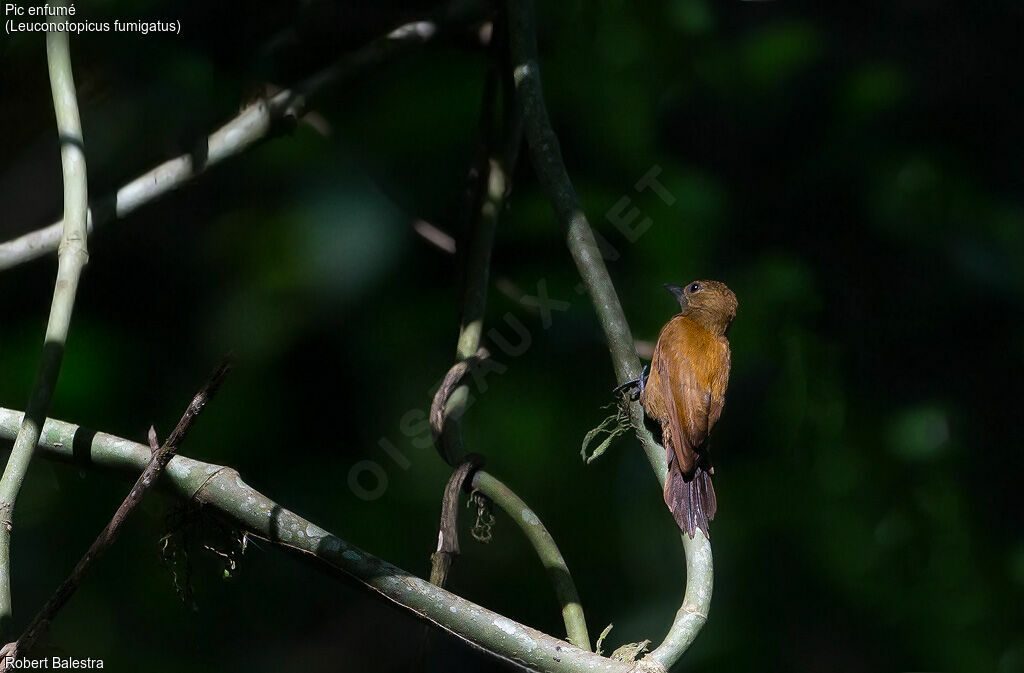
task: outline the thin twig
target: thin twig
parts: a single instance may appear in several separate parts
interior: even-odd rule
[[[534,8],[532,0],[506,0],[510,34],[510,45],[517,98],[526,126],[526,135],[536,174],[567,234],[568,246],[593,303],[598,318],[607,340],[617,381],[621,384],[639,377],[640,363],[628,323],[591,228],[565,167],[557,137],[553,130],[544,100],[537,54]],[[687,567],[685,596],[668,635],[661,645],[647,657],[669,668],[676,662],[696,636],[706,620],[712,592],[713,567],[710,543],[701,533],[691,539],[682,535]],[[645,428],[642,408],[637,401],[629,405],[630,418],[656,476],[663,486],[667,470],[665,451]]]
[[[446,586],[448,575],[455,558],[460,552],[458,530],[459,496],[461,492],[469,487],[469,478],[483,463],[483,457],[478,454],[468,454],[465,458],[454,470],[448,481],[442,497],[442,511],[440,519],[437,550],[430,555],[431,569],[429,582],[441,588]],[[430,625],[424,625],[414,661],[411,671],[421,671],[425,669],[425,665],[432,643]]]
[[[459,386],[462,379],[472,368],[490,357],[489,350],[481,347],[473,354],[455,363],[446,374],[432,401],[429,418],[433,436],[443,458],[448,462],[449,458],[442,449],[442,438],[446,425],[457,422],[461,415],[453,415],[451,410],[450,399]]]
[[[193,154],[184,154],[158,165],[94,204],[88,215],[89,233],[97,227],[125,217],[138,208],[182,186],[203,173],[208,168],[241,153],[273,135],[280,127],[281,119],[299,120],[305,112],[308,99],[329,83],[347,79],[457,27],[481,17],[483,9],[476,4],[456,1],[427,20],[411,22],[396,29],[345,57],[341,61],[295,86],[254,102],[207,138],[200,163]],[[58,222],[0,244],[0,271],[10,268],[43,256],[57,249],[64,223]]]
[[[430,582],[442,588],[446,585],[447,575],[455,556],[460,553],[458,531],[459,493],[468,487],[470,478],[483,465],[483,458],[478,454],[469,454],[453,472],[446,486],[442,500],[442,511],[440,523],[437,549],[431,556],[431,569]]]
[[[29,399],[24,419],[0,482],[0,636],[7,631],[12,613],[10,548],[14,506],[36,446],[58,379],[81,272],[88,260],[86,222],[88,205],[86,163],[67,33],[50,31],[46,37],[46,52],[58,134],[60,139],[64,189],[64,217],[58,255],[58,269],[40,363]]]
[[[343,540],[285,508],[245,483],[235,469],[176,456],[168,463],[161,480],[177,497],[195,502],[223,514],[251,533],[314,557],[347,574],[389,600],[490,655],[528,669],[548,673],[635,673],[635,666],[600,657],[457,596],[380,559]],[[39,446],[42,456],[80,466],[139,472],[151,461],[150,447],[104,433],[94,433],[69,423],[48,418],[44,426]],[[22,419],[22,412],[0,408],[0,441],[13,438]],[[92,438],[83,446],[83,437]]]
[[[56,614],[67,602],[78,588],[87,573],[118,537],[125,522],[157,480],[188,434],[202,410],[217,391],[231,368],[230,360],[224,359],[208,380],[194,397],[165,443],[161,447],[156,438],[155,430],[151,428],[149,438],[152,455],[150,461],[108,523],[57,590],[35,616],[13,647],[4,647],[5,655],[0,664],[0,673],[7,670],[7,663],[27,654],[52,621]]]

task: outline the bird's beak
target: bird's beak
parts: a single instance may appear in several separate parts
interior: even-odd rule
[[[687,299],[684,287],[667,284],[664,284],[665,289],[675,295],[678,300],[681,307],[684,308],[687,306]]]

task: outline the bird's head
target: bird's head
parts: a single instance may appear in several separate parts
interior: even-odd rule
[[[680,304],[682,315],[691,318],[715,334],[724,335],[736,314],[738,303],[736,295],[722,282],[710,280],[695,280],[684,286],[664,285],[676,297]]]

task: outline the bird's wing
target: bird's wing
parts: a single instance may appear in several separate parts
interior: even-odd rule
[[[691,475],[696,462],[698,449],[702,446],[710,430],[709,415],[712,398],[710,386],[698,374],[695,363],[688,357],[688,353],[699,354],[699,349],[692,348],[693,335],[687,333],[687,320],[670,322],[669,329],[678,330],[677,338],[665,339],[658,361],[659,377],[666,408],[667,424],[671,437],[669,444],[683,474]]]
[[[657,381],[662,387],[661,393],[666,405],[666,421],[663,425],[663,442],[670,450],[682,472],[689,474],[693,468],[695,457],[695,453],[688,439],[688,434],[683,428],[683,424],[679,411],[679,407],[674,396],[672,383],[664,359],[657,359],[657,365],[659,376]]]
[[[707,426],[708,435],[719,419],[723,409],[725,400],[725,392],[727,387],[731,365],[731,352],[727,341],[723,339],[718,342],[716,346],[723,366],[710,378],[710,395]]]

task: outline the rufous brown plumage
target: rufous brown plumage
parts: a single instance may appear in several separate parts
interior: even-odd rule
[[[668,474],[664,489],[664,499],[680,528],[692,538],[698,528],[708,535],[708,522],[714,518],[718,504],[710,477],[713,471],[708,453],[708,437],[722,413],[731,365],[731,354],[726,332],[736,314],[738,303],[735,295],[724,283],[700,279],[685,286],[666,286],[678,299],[682,310],[662,328],[655,347],[649,377],[642,389],[640,399],[648,416],[660,424],[668,465]]]

